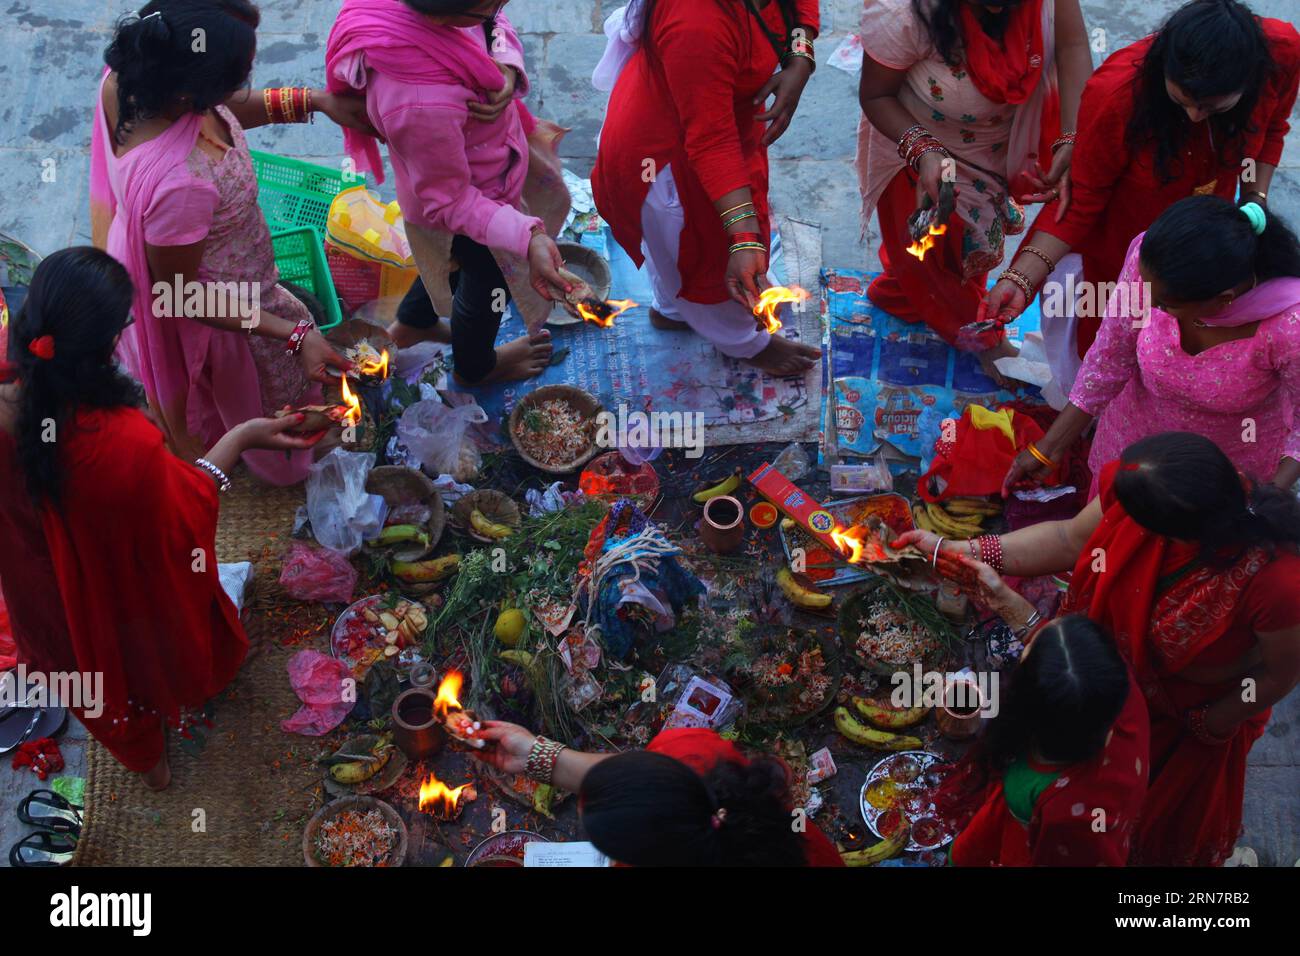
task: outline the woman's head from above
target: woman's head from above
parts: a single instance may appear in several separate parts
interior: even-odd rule
[[[776,759],[758,758],[745,765],[721,761],[703,777],[682,762],[662,754],[638,751],[619,754],[595,764],[584,778],[579,795],[582,825],[591,842],[614,861],[635,866],[802,865],[806,862],[802,838],[793,828],[787,768]]]
[[[1148,229],[1141,244],[1139,268],[1144,282],[1149,283],[1151,304],[1182,320],[1210,322],[1237,299],[1260,284],[1273,279],[1300,276],[1300,241],[1284,220],[1255,202],[1239,206],[1219,197],[1208,195],[1187,197],[1169,206]]]
[[[989,729],[989,754],[994,766],[1004,770],[1012,761],[1031,752],[1037,757],[1053,763],[1070,764],[1086,760],[1099,753],[1128,696],[1129,686],[1128,671],[1109,634],[1085,615],[1068,615],[1049,622],[1035,634],[1010,679],[1010,689]]]
[[[1171,178],[1174,165],[1192,127],[1212,117],[1219,117],[1221,138],[1232,138],[1246,130],[1263,86],[1273,67],[1267,39],[1255,15],[1246,5],[1235,0],[1193,0],[1176,10],[1159,30],[1141,66],[1135,112],[1128,129],[1130,145],[1155,142],[1158,168],[1163,178]]]
[[[33,275],[26,300],[9,325],[8,358],[18,368],[19,396],[15,435],[21,460],[32,494],[58,495],[57,440],[51,440],[51,426],[56,437],[68,413],[78,406],[103,408],[139,405],[139,386],[118,370],[112,357],[118,339],[129,322],[134,290],[125,268],[109,254],[91,247],[75,247],[58,251],[41,262]]]
[[[1201,559],[1214,564],[1232,563],[1249,546],[1300,545],[1300,503],[1293,494],[1266,482],[1255,482],[1242,476],[1227,456],[1212,440],[1191,432],[1167,432],[1139,440],[1124,450],[1114,481],[1115,493],[1126,514],[1142,527],[1164,537],[1201,544]]]
[[[117,136],[120,143],[133,124],[161,116],[172,117],[191,112],[201,113],[224,102],[248,83],[256,50],[256,31],[261,17],[257,7],[248,0],[151,0],[135,15],[119,20],[112,42],[105,53],[105,61],[116,77],[119,112]]]
[[[401,0],[410,8],[419,13],[429,16],[439,24],[462,27],[479,26],[493,21],[510,0]]]

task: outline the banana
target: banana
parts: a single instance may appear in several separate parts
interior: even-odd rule
[[[846,866],[872,866],[892,858],[905,849],[910,841],[910,825],[905,821],[897,831],[889,837],[870,847],[863,850],[847,852],[841,850],[841,857]]]
[[[428,583],[440,581],[459,571],[460,555],[454,554],[440,558],[416,562],[392,562],[392,572],[397,578],[408,583]]]
[[[526,670],[530,670],[534,663],[534,654],[525,650],[512,649],[500,653],[499,657],[506,662],[519,665]]]
[[[735,471],[719,483],[699,491],[693,495],[693,501],[697,504],[703,504],[714,497],[731,494],[739,488],[741,483],[741,476],[739,471]]]
[[[894,751],[923,749],[923,743],[919,738],[890,733],[865,726],[854,719],[845,706],[837,706],[833,715],[835,727],[844,736],[853,742],[872,749]]]
[[[938,533],[929,518],[927,510],[922,504],[914,505],[912,509],[914,523],[917,529],[934,533]]]
[[[924,720],[929,710],[926,706],[903,709],[892,709],[878,706],[865,698],[854,696],[851,701],[859,714],[877,727],[893,731],[910,727]]]
[[[1002,511],[1002,506],[981,498],[963,497],[953,497],[944,503],[945,511],[954,516],[998,516]]]
[[[532,803],[533,809],[537,812],[550,819],[554,819],[553,805],[555,796],[554,788],[548,784],[539,784],[533,794]]]
[[[929,521],[933,526],[933,530],[937,533],[956,538],[967,538],[979,535],[982,531],[982,527],[978,521],[964,520],[958,520],[949,515],[943,508],[933,503],[926,503],[926,510]]]
[[[513,533],[513,529],[506,525],[493,522],[489,519],[478,509],[474,509],[470,516],[470,524],[472,529],[481,536],[496,540],[504,539]]]
[[[355,761],[335,765],[330,768],[330,775],[336,782],[344,784],[358,784],[370,779],[379,773],[385,767],[392,755],[392,747],[386,747],[375,754],[378,759],[371,761]]]
[[[832,602],[832,597],[814,589],[803,586],[794,577],[789,569],[783,567],[777,572],[776,579],[778,585],[787,598],[798,607],[810,609],[822,609],[828,607]]]
[[[370,544],[381,547],[410,542],[417,543],[423,547],[427,547],[429,543],[429,535],[421,526],[407,524],[385,527],[377,538]]]

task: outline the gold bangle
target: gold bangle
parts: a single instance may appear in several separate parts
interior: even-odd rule
[[[1051,468],[1056,466],[1056,463],[1046,456],[1039,450],[1034,442],[1030,441],[1027,445],[1026,448],[1036,460],[1045,466]]]
[[[264,96],[264,105],[268,123],[274,123],[275,119],[272,108],[271,100],[272,92],[272,88],[267,88],[263,90]]]
[[[1041,250],[1031,245],[1024,245],[1019,251],[1023,253],[1029,253],[1036,256],[1044,262],[1048,268],[1049,274],[1055,270],[1056,264]]]
[[[719,214],[719,218],[724,218],[733,213],[746,207],[751,207],[754,205],[752,201],[746,201],[720,213]]]

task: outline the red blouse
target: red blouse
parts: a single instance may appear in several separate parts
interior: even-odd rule
[[[747,764],[747,759],[733,743],[710,730],[698,728],[681,728],[663,731],[649,742],[647,751],[666,755],[683,763],[703,776],[721,761]],[[843,860],[834,845],[814,823],[809,820],[804,835],[807,865],[815,867],[827,867],[844,866]]]
[[[616,240],[639,266],[643,263],[641,213],[652,179],[651,173],[670,166],[685,213],[679,256],[682,298],[707,305],[729,300],[724,280],[729,244],[713,203],[732,190],[750,187],[765,239],[770,235],[767,155],[761,141],[765,127],[754,118],[763,109],[752,101],[780,64],[773,46],[742,0],[658,0],[641,46],[628,62],[611,93],[591,180],[598,211],[610,225]],[[817,0],[796,0],[796,22],[815,36],[819,23]],[[771,32],[780,38],[787,29],[777,1],[759,12]]]
[[[1057,203],[1047,205],[1021,246],[1034,243],[1034,232],[1041,231],[1061,239],[1082,255],[1087,281],[1112,282],[1118,279],[1130,240],[1143,231],[1171,204],[1190,195],[1209,192],[1233,200],[1241,171],[1236,148],[1229,149],[1222,163],[1210,139],[1210,125],[1202,122],[1193,129],[1183,161],[1172,171],[1181,173],[1169,183],[1161,182],[1155,171],[1153,146],[1133,156],[1125,145],[1125,130],[1134,110],[1140,66],[1155,37],[1149,36],[1112,54],[1090,78],[1083,91],[1078,117],[1077,140],[1071,164],[1071,203],[1063,221],[1056,222]],[[1239,155],[1253,158],[1259,164],[1278,165],[1300,81],[1300,34],[1285,20],[1259,18],[1277,68],[1261,91]]]

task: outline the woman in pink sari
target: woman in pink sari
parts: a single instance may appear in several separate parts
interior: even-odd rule
[[[1300,477],[1300,327],[1300,240],[1280,219],[1253,202],[1239,207],[1224,199],[1209,195],[1184,198],[1170,207],[1131,245],[1116,289],[1110,297],[1098,337],[1089,350],[1066,407],[1034,450],[1022,450],[1007,476],[1007,486],[1045,473],[1044,459],[1054,462],[1099,415],[1089,461],[1094,476],[1091,496],[1096,496],[1102,467],[1140,438],[1166,431],[1192,431],[1215,441],[1239,470],[1289,489]]]
[[[135,16],[122,20],[105,55],[108,70],[101,81],[92,136],[92,218],[95,241],[126,266],[135,286],[134,321],[121,338],[118,355],[128,372],[141,382],[171,449],[191,460],[234,425],[285,406],[316,400],[310,379],[324,380],[326,366],[347,366],[316,329],[307,308],[279,283],[268,228],[257,204],[257,184],[243,129],[273,121],[307,121],[310,111],[321,111],[340,122],[363,125],[364,102],[303,89],[241,92],[252,70],[259,13],[248,0],[152,0]],[[313,458],[310,449],[291,453],[247,452],[243,459],[256,476],[278,485],[301,481]]]

